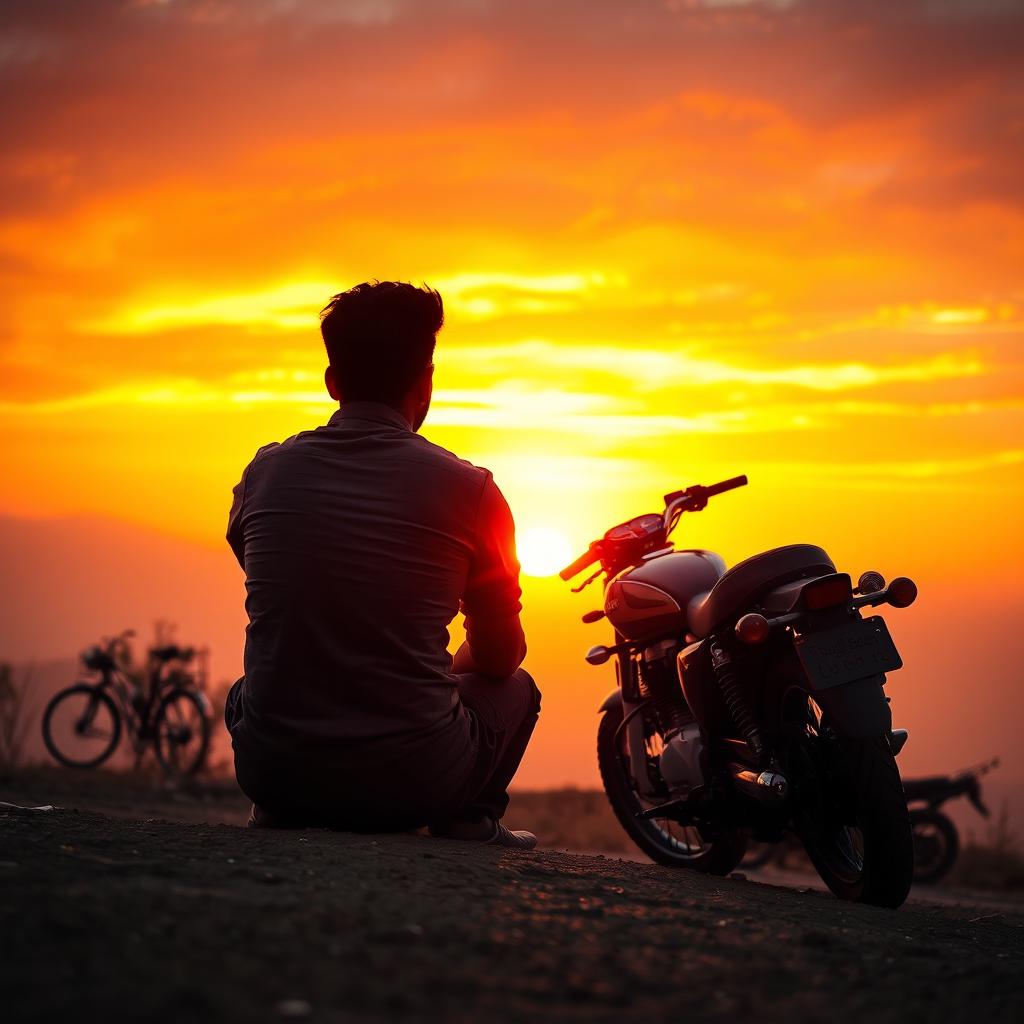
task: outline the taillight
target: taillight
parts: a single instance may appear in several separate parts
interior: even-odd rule
[[[841,573],[823,577],[808,584],[803,588],[801,594],[804,607],[808,610],[819,610],[836,606],[852,600],[852,583],[849,574]]]

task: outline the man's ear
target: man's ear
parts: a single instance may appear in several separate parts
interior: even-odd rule
[[[325,370],[324,379],[326,388],[331,398],[340,402],[340,395],[333,369],[329,364]]]
[[[430,407],[432,395],[434,365],[431,363],[426,366],[417,379],[414,391],[412,393],[415,397],[415,406],[411,420],[412,430],[417,430],[422,426]]]
[[[418,383],[418,395],[419,403],[422,408],[424,418],[431,402],[433,387],[434,364],[430,363],[425,367],[420,376]]]

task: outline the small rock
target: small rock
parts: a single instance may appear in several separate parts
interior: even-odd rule
[[[278,1013],[282,1016],[290,1018],[295,1018],[308,1016],[312,1011],[312,1006],[308,1001],[301,999],[286,999],[278,1002],[276,1008]]]

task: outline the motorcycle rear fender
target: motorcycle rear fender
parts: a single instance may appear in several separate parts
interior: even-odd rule
[[[776,721],[781,727],[787,695],[793,693],[794,687],[811,695],[832,727],[842,735],[855,739],[872,739],[892,731],[892,716],[883,686],[886,680],[885,675],[869,676],[823,690],[815,690],[805,682],[797,682],[792,676],[779,688],[768,683],[765,693],[765,713],[768,721]]]
[[[610,692],[601,705],[599,709],[599,713],[604,713],[609,711],[622,704],[621,692],[618,687]]]
[[[886,676],[879,674],[827,689],[809,691],[817,704],[821,707],[828,721],[837,732],[852,739],[872,739],[884,734],[888,735],[892,728],[891,711],[883,689]]]

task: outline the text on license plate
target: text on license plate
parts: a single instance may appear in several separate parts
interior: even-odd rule
[[[870,676],[902,668],[902,661],[883,618],[876,616],[816,633],[802,634],[795,638],[796,650],[809,681],[815,689],[827,689]]]

